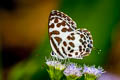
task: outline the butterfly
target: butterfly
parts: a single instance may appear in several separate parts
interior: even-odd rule
[[[74,21],[68,16],[62,12],[61,12],[57,10],[52,10],[49,16],[48,25],[48,31],[50,42],[51,47],[52,49],[51,56],[53,56],[60,59],[74,58],[75,59],[83,59],[83,57],[87,56],[91,53],[93,46],[93,41],[91,33],[86,29],[85,28],[79,29],[77,29],[77,25],[76,25],[75,21]]]

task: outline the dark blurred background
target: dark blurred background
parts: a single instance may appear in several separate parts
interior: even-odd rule
[[[49,57],[50,55],[51,49],[48,37],[48,17],[51,10],[56,9],[61,11],[69,15],[72,19],[76,21],[78,29],[79,28],[87,28],[92,33],[94,42],[94,47],[98,48],[102,50],[103,51],[99,54],[94,50],[93,50],[91,55],[87,57],[86,57],[82,60],[76,60],[72,59],[71,61],[76,62],[79,64],[87,64],[92,65],[94,64],[98,66],[99,65],[105,68],[106,71],[111,74],[119,78],[117,79],[111,79],[114,80],[120,80],[120,26],[120,1],[118,0],[0,0],[0,30],[1,34],[0,39],[0,60],[1,64],[0,65],[0,71],[1,77],[0,75],[1,80],[48,80],[49,78],[45,68],[45,56]]]

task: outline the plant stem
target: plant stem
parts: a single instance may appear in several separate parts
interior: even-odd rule
[[[89,74],[85,74],[85,79],[83,80],[96,80],[96,77],[93,75]]]

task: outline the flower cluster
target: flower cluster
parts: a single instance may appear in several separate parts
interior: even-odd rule
[[[49,59],[49,61],[47,58],[46,64],[48,65],[48,69],[47,70],[51,79],[52,80],[62,80],[60,79],[64,76],[62,75],[65,75],[67,80],[78,80],[79,79],[80,80],[82,76],[84,76],[84,80],[95,80],[100,77],[104,72],[105,74],[105,71],[100,67],[96,68],[95,66],[88,66],[84,65],[83,67],[76,65],[78,64],[72,63],[66,64],[65,62],[63,65],[62,61],[57,60],[53,59]]]
[[[60,70],[64,70],[65,69],[65,65],[61,64],[61,62],[57,61],[47,61],[46,63],[47,65],[55,68],[56,69]]]
[[[102,67],[95,68],[95,66],[87,67],[89,66],[84,65],[84,68],[83,73],[85,74],[89,74],[93,75],[97,77],[98,77],[102,76],[100,75],[106,72],[102,69]]]
[[[64,71],[64,75],[67,76],[67,79],[76,79],[81,77],[82,75],[81,70],[82,70],[81,66],[80,68],[76,68],[78,67],[74,64],[70,64]]]

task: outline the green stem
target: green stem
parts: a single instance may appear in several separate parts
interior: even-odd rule
[[[93,75],[89,74],[85,74],[85,79],[83,80],[96,80],[96,77]]]
[[[67,80],[75,80],[77,79],[73,79],[69,77],[67,77]]]
[[[63,71],[57,70],[55,70],[54,76],[55,80],[60,80],[61,79],[63,75]]]
[[[63,70],[58,70],[53,67],[49,67],[49,69],[47,70],[51,79],[52,80],[60,80],[62,78],[63,74]]]
[[[70,76],[65,77],[68,79],[66,80],[76,80],[80,78],[81,77],[73,76],[72,75]]]
[[[91,78],[85,78],[85,80],[95,80],[97,79]]]

